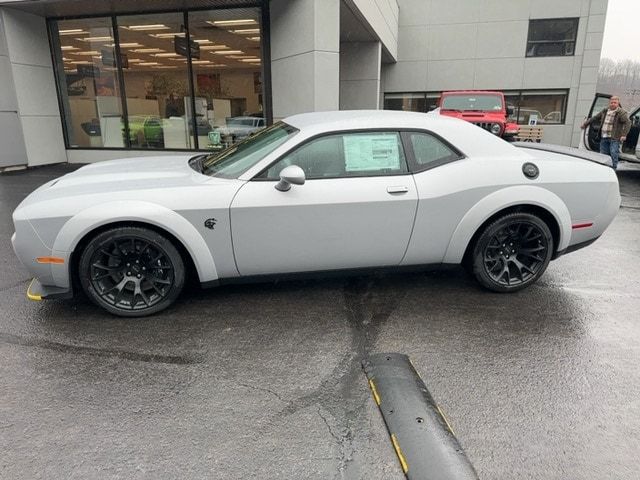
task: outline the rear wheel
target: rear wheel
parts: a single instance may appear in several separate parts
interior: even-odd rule
[[[472,272],[480,284],[489,289],[498,292],[511,292],[523,289],[536,282],[546,269],[551,259],[554,247],[552,234],[546,223],[535,215],[527,213],[511,213],[499,218],[484,228],[473,249],[472,262]]]
[[[83,289],[92,301],[115,315],[130,317],[150,315],[166,308],[173,303],[180,293],[185,283],[185,266],[180,254],[170,240],[155,231],[139,227],[118,227],[103,232],[91,239],[82,252],[79,262],[79,279]]]

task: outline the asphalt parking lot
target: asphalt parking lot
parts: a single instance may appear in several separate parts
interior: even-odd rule
[[[640,479],[640,199],[640,167],[622,163],[619,175],[624,206],[606,234],[592,246],[554,261],[540,283],[518,294],[500,295],[482,291],[463,271],[454,271],[246,285],[186,293],[175,307],[151,318],[126,320],[110,316],[83,299],[32,303],[24,297],[29,278],[11,251],[11,212],[34,187],[69,170],[68,166],[46,167],[0,177],[0,477],[10,479],[64,478],[369,479],[401,479],[402,473],[359,363],[370,352],[400,352],[408,354],[450,422],[482,479]]]

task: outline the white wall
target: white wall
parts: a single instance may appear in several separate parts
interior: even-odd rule
[[[396,61],[398,53],[398,32],[399,6],[397,0],[345,0],[346,3],[350,5],[372,33],[373,37],[379,40],[388,58]]]
[[[599,62],[607,0],[482,0],[399,0],[398,62],[393,64],[384,65],[382,79],[384,92],[405,92],[438,91],[450,89],[496,89],[500,90],[535,89],[570,89],[566,115],[566,124],[561,126],[545,126],[545,141],[578,146],[579,125],[588,110],[587,104],[594,96]],[[575,17],[580,17],[575,56],[525,58],[529,19]]]
[[[26,165],[28,160],[23,138],[22,127],[18,112],[18,106],[14,83],[11,63],[6,42],[6,38],[2,13],[0,11],[0,86],[2,86],[0,93],[0,146],[0,168],[23,165]]]
[[[340,44],[340,102],[339,106],[341,110],[358,109],[378,109],[380,96],[381,49],[381,42],[352,42]]]
[[[46,26],[44,18],[9,9],[0,9],[6,40],[6,46],[8,54],[8,65],[5,59],[4,73],[10,72],[15,90],[16,110],[20,123],[29,166],[63,162],[67,160],[64,142]],[[1,95],[4,97],[7,93],[3,91]]]
[[[272,96],[274,120],[280,119],[292,114],[315,111],[337,110],[339,105],[339,44],[340,40],[339,23],[340,0],[272,0],[270,4],[271,18]]]

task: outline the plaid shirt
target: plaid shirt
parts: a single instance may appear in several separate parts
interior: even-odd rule
[[[610,138],[613,128],[614,119],[620,108],[620,106],[614,110],[608,109],[607,110],[602,126],[601,134],[602,138]]]

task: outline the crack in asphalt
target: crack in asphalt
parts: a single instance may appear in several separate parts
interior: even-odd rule
[[[267,388],[263,387],[252,386],[252,385],[242,383],[238,383],[238,385],[247,388],[258,391],[266,392],[274,396],[280,401],[283,403],[288,404],[290,400],[286,400],[276,392]]]
[[[317,406],[317,413],[339,449],[338,463],[335,478],[360,478],[359,472],[352,471],[353,459],[356,450],[353,443],[357,434],[370,428],[365,416],[366,405],[370,397],[369,390],[360,387],[359,382],[361,375],[361,360],[367,356],[378,338],[379,332],[406,295],[406,290],[390,286],[383,277],[360,277],[346,280],[343,289],[344,309],[346,318],[351,334],[351,342],[350,347],[337,363],[329,375],[324,377],[315,390],[288,401],[283,409],[267,418],[262,431],[271,429],[291,415],[305,408]],[[285,402],[281,396],[270,390],[259,387],[242,385],[249,388],[266,391]]]
[[[199,356],[191,355],[180,356],[176,355],[164,355],[135,352],[113,349],[101,349],[96,347],[72,345],[56,342],[19,336],[0,332],[0,341],[5,343],[22,346],[42,348],[63,353],[89,355],[99,357],[110,357],[133,361],[145,362],[162,364],[185,365],[194,364],[203,362],[203,358]]]

